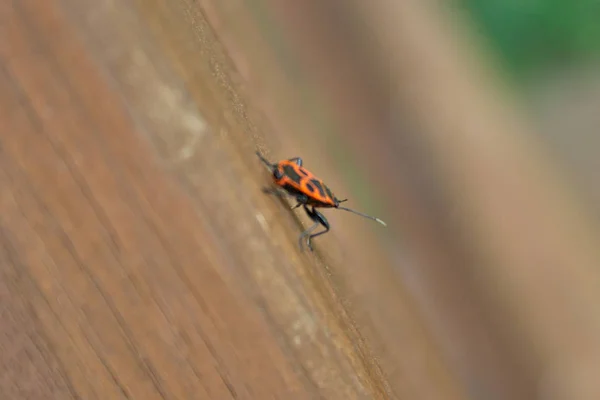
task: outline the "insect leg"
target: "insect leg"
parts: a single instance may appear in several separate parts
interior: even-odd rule
[[[295,163],[299,166],[302,166],[303,164],[303,162],[302,158],[298,157],[294,157],[287,160]]]
[[[315,223],[314,225],[305,231],[301,234],[299,240],[301,248],[304,237],[309,236],[306,242],[309,249],[312,251],[312,239],[318,236],[326,233],[330,230],[330,226],[326,218],[319,212],[313,207],[310,209],[305,205],[303,205],[304,209],[307,214]],[[322,231],[312,235],[312,231],[320,225],[326,228]]]
[[[302,232],[299,238],[299,244],[301,251],[303,248],[303,246],[305,239],[306,236],[309,236],[308,240],[306,240],[306,243],[309,249],[312,251],[312,247],[310,241],[310,235],[312,231],[318,227],[321,224],[317,222],[314,224],[309,228]]]
[[[308,196],[304,194],[299,194],[296,196],[297,204],[291,209],[293,210],[303,205],[307,204],[308,200]]]

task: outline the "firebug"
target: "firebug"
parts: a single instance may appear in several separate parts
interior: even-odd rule
[[[312,251],[312,239],[329,231],[330,225],[324,215],[317,210],[317,208],[334,208],[351,212],[358,215],[375,221],[387,227],[385,222],[378,218],[364,214],[354,210],[339,205],[348,199],[339,200],[323,181],[304,168],[302,159],[298,157],[282,160],[276,163],[272,163],[267,160],[257,151],[258,156],[271,172],[276,188],[265,188],[264,191],[281,197],[288,196],[294,197],[297,203],[292,209],[302,206],[307,215],[315,224],[302,232],[299,238],[299,244],[302,249],[305,237],[308,248]],[[325,229],[317,233],[312,233],[319,225]]]

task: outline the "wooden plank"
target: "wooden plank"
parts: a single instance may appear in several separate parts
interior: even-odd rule
[[[221,87],[222,80],[203,65],[194,87],[152,35],[168,34],[141,20],[133,3],[64,2],[4,2],[0,9],[0,60],[1,180],[0,224],[7,297],[16,299],[5,312],[19,316],[11,330],[31,338],[31,342],[6,334],[3,346],[17,346],[24,351],[37,343],[37,355],[27,360],[29,370],[3,369],[0,392],[12,398],[78,398],[89,399],[146,398],[232,398],[341,399],[388,398],[386,383],[374,360],[349,333],[352,328],[343,307],[329,283],[297,252],[295,222],[288,218],[287,227],[268,228],[277,213],[260,191],[261,171],[259,164],[249,169],[245,160],[235,158],[239,147],[252,148],[237,120],[231,117],[230,93]],[[0,365],[10,368],[11,353],[2,352]],[[213,57],[220,57],[213,48],[203,48]],[[30,368],[42,377],[33,381]],[[202,107],[202,113],[193,105],[196,100]]]
[[[10,24],[3,27],[3,36],[10,39],[2,45],[4,124],[10,134],[2,134],[3,167],[11,184],[2,191],[8,197],[1,214],[12,216],[13,221],[3,221],[6,243],[42,295],[29,299],[62,367],[80,398],[228,398],[285,397],[294,393],[309,397],[312,389],[299,383],[296,371],[279,347],[263,316],[220,278],[216,270],[226,264],[214,239],[204,228],[192,204],[160,168],[127,113],[117,91],[110,90],[67,20],[48,2],[43,14],[30,13],[29,4],[21,3],[4,11]]]

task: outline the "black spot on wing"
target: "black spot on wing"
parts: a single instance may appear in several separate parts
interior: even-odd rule
[[[311,183],[306,183],[306,189],[312,193],[315,190],[312,184],[311,186]]]
[[[304,194],[303,193],[294,187],[288,184],[286,184],[283,188],[289,193],[294,196],[300,195]]]
[[[299,174],[300,174],[306,177],[307,176],[309,176],[309,174],[304,168],[300,167],[298,169]]]
[[[324,186],[322,183],[315,179],[311,179],[310,182],[310,184],[314,185],[317,189],[322,198],[326,196],[324,188]],[[309,185],[308,183],[307,186]]]
[[[327,186],[325,186],[325,190],[326,192],[328,197],[333,200],[335,199],[335,197],[331,191]]]
[[[299,184],[300,184],[302,178],[301,177],[292,166],[288,165],[284,165],[283,168],[285,175],[289,177],[289,179]]]

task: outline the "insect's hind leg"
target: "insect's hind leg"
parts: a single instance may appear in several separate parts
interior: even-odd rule
[[[280,188],[268,187],[263,187],[262,189],[263,193],[270,194],[275,196],[284,198],[289,196],[289,194],[284,190]]]
[[[315,222],[315,224],[306,230],[300,235],[299,242],[301,249],[303,245],[304,238],[308,236],[308,238],[306,241],[308,247],[312,252],[312,239],[318,236],[326,233],[330,230],[330,226],[326,218],[319,212],[313,207],[310,209],[305,205],[303,205],[305,211],[311,220]],[[322,231],[314,234],[311,233],[320,225],[326,228]]]
[[[288,159],[288,161],[295,163],[299,166],[301,166],[303,165],[303,161],[302,158],[298,157],[296,157]]]

